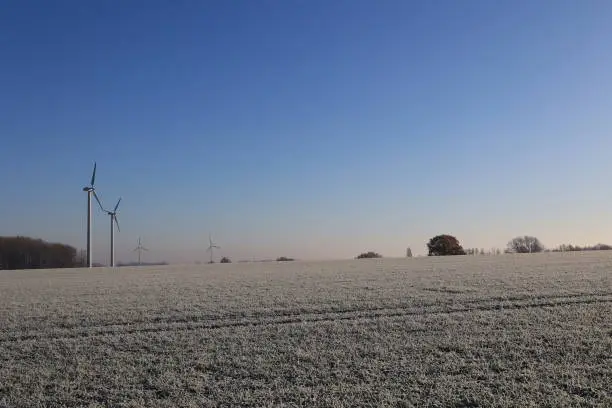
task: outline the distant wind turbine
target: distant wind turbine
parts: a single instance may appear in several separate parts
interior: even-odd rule
[[[138,265],[141,265],[141,257],[142,251],[148,251],[148,249],[141,245],[141,239],[139,236],[138,241],[138,246],[132,251],[138,251]]]
[[[209,246],[207,249],[208,252],[210,252],[210,262],[208,263],[214,263],[213,258],[213,251],[216,247],[216,249],[220,249],[220,247],[213,243],[210,233],[209,236]]]
[[[112,211],[104,210],[110,217],[110,267],[114,267],[115,265],[114,237],[114,228],[116,224],[117,231],[120,232],[120,229],[117,217],[117,210],[121,201],[121,196]]]
[[[94,161],[94,166],[90,184],[91,185],[83,187],[83,191],[87,192],[87,267],[92,268],[92,201],[91,199],[93,195],[102,210],[104,210],[98,197],[95,191],[94,182],[95,184],[96,169],[97,165]]]

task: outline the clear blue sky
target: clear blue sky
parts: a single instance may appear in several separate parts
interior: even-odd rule
[[[53,1],[13,0],[3,2],[0,18],[0,235],[26,235],[85,247],[85,186],[95,159],[98,163],[97,191],[108,207],[122,195],[117,251],[120,260],[130,260],[138,235],[151,250],[148,259],[181,262],[204,260],[209,231],[232,259],[291,256],[303,259],[345,258],[373,249],[387,256],[402,256],[409,245],[415,253],[425,253],[425,241],[439,233],[453,233],[467,247],[502,247],[515,235],[532,234],[551,247],[560,243],[591,244],[601,241],[612,244],[612,23],[612,1],[372,1],[357,0],[199,1]],[[94,260],[107,262],[109,218],[97,211],[94,222]]]

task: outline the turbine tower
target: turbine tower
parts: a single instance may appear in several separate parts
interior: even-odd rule
[[[209,236],[209,246],[207,249],[208,252],[210,252],[210,259],[209,263],[211,264],[214,263],[213,258],[213,252],[214,248],[220,249],[220,247],[213,243],[210,233]]]
[[[117,210],[121,201],[121,196],[112,211],[104,210],[110,217],[110,267],[114,267],[115,265],[114,237],[114,227],[116,224],[117,231],[120,232],[120,229],[117,217]]]
[[[138,251],[138,265],[141,265],[141,257],[142,251],[148,251],[148,249],[141,245],[141,239],[139,236],[138,241],[138,246],[132,251]]]
[[[83,191],[87,192],[87,267],[90,268],[92,267],[92,195],[93,195],[101,209],[103,210],[102,206],[98,197],[95,191],[94,182],[95,184],[96,169],[97,165],[94,161],[94,166],[90,184],[91,185],[83,187]]]

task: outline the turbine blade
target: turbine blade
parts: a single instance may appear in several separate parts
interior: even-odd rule
[[[99,198],[96,192],[94,191],[96,190],[93,190],[93,194],[102,211],[105,212],[107,211],[103,208],[103,207]]]
[[[94,166],[91,180],[91,184],[92,188],[94,186],[96,173],[97,164],[98,163],[94,162]]]
[[[146,251],[150,250],[144,247],[140,248],[145,251]]]
[[[115,222],[117,229],[118,232],[120,232],[120,229],[117,217],[116,216],[115,214],[113,217],[113,218]]]
[[[116,212],[118,208],[122,198],[120,197],[115,207],[114,208],[113,212]]]

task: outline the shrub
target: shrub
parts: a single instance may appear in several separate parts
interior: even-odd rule
[[[222,259],[221,257],[220,263],[231,263],[231,260],[227,257],[223,257]]]
[[[382,255],[372,251],[367,252],[363,253],[362,253],[355,258],[356,259],[376,258],[382,258]]]

